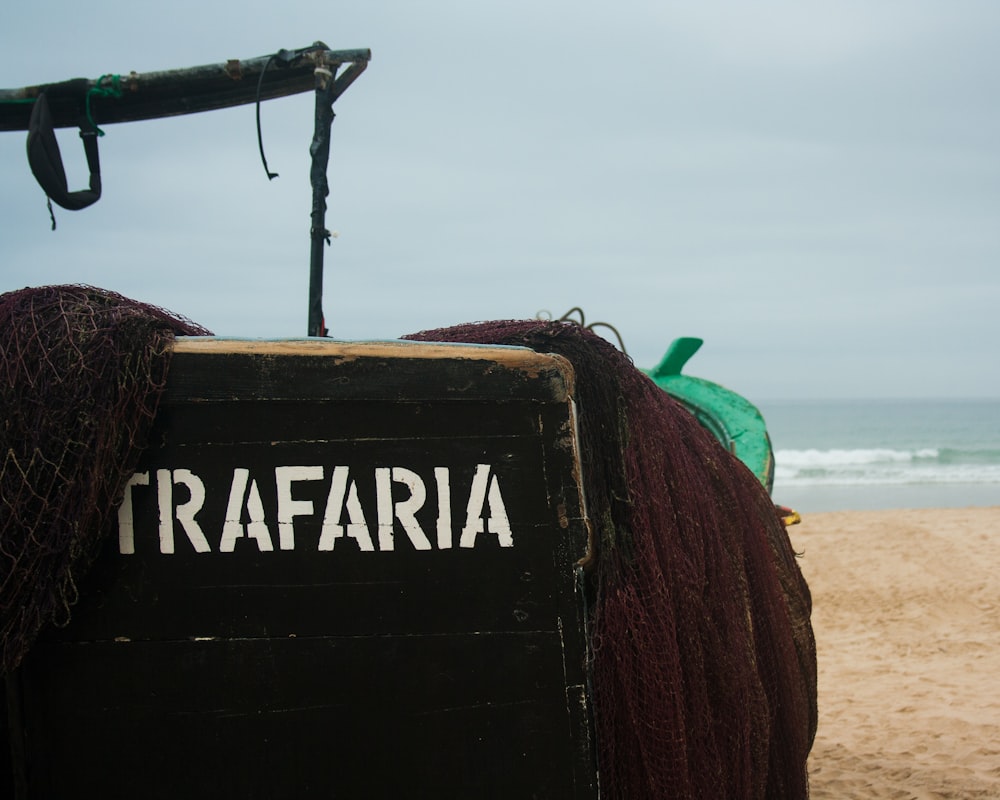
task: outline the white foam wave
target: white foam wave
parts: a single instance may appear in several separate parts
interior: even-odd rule
[[[907,450],[884,448],[863,448],[859,449],[829,449],[779,450],[775,452],[775,483],[782,486],[810,485],[915,484],[1000,483],[1000,464],[993,460],[964,462],[961,458],[956,461],[952,453],[945,454],[934,448]]]
[[[775,459],[781,465],[794,468],[831,467],[888,463],[894,464],[911,462],[917,459],[930,459],[937,458],[939,454],[936,449],[928,448],[915,451],[879,448],[869,449],[841,449],[821,450],[817,449],[797,450],[780,450],[775,452]]]

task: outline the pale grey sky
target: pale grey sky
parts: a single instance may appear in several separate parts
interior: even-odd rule
[[[760,2],[331,2],[147,4],[34,0],[5,7],[0,35],[0,85],[6,88],[111,73],[168,69],[258,56],[323,40],[333,49],[372,48],[372,64],[335,106],[328,226],[340,234],[327,251],[324,309],[333,336],[386,339],[429,327],[583,307],[589,319],[615,323],[637,365],[653,366],[676,335],[702,336],[707,344],[687,369],[751,397],[1000,396],[1000,224],[1000,5],[992,0],[764,0]],[[1,291],[58,282],[85,282],[168,307],[225,335],[283,337],[305,333],[309,242],[308,146],[312,133],[313,98],[308,94],[265,104],[261,112],[269,166],[282,176],[269,184],[258,158],[253,107],[106,128],[101,148],[104,197],[79,213],[56,209],[59,230],[50,233],[45,201],[27,166],[23,133],[0,133]],[[82,150],[73,131],[60,134],[72,190],[86,185]]]

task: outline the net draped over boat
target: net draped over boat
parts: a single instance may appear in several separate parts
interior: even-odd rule
[[[806,761],[816,728],[816,652],[810,620],[811,599],[788,538],[768,494],[751,472],[608,342],[577,325],[562,322],[514,321],[473,324],[422,332],[406,339],[514,345],[566,356],[575,369],[584,491],[598,551],[590,582],[595,595],[591,624],[593,702],[601,796],[612,798],[807,798]]]
[[[415,334],[417,340],[519,345],[566,357],[575,369],[584,488],[598,552],[589,579],[592,592],[590,635],[592,699],[602,796],[613,798],[806,798],[806,760],[816,725],[816,668],[809,592],[768,494],[750,471],[608,342],[572,323],[516,321],[467,325]],[[0,641],[4,674],[16,666],[46,621],[67,622],[79,578],[108,529],[142,449],[166,379],[171,340],[175,334],[206,334],[206,330],[160,309],[88,286],[32,288],[0,296],[0,365],[3,369],[0,466]]]
[[[119,505],[123,489],[141,453],[166,380],[170,346],[175,334],[204,335],[209,331],[165,310],[89,286],[52,286],[15,291],[0,296],[0,532],[0,675],[16,668],[44,623],[66,624],[77,593],[76,582],[88,566]]]

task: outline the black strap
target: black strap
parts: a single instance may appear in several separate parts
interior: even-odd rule
[[[256,121],[259,150],[263,166],[269,180],[279,177],[278,173],[270,171],[265,157],[262,136],[260,111],[261,103],[261,91],[265,74],[268,68],[275,59],[280,59],[286,51],[279,51],[279,53],[269,57],[261,71],[257,85],[256,104]]]
[[[99,134],[97,128],[89,123],[81,123],[80,132],[90,173],[89,190],[70,192],[46,96],[44,92],[37,97],[29,122],[27,145],[28,161],[34,176],[49,198],[63,208],[70,210],[78,210],[94,204],[101,196],[101,179],[97,139]]]

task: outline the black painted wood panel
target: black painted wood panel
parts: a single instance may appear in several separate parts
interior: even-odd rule
[[[587,555],[588,535],[579,489],[572,415],[572,371],[562,359],[508,348],[311,344],[298,353],[290,343],[193,342],[179,346],[151,439],[101,557],[88,577],[68,628],[47,631],[15,677],[16,710],[9,722],[32,799],[95,793],[110,797],[594,797],[596,792],[585,669],[584,604],[577,587],[577,562]]]

